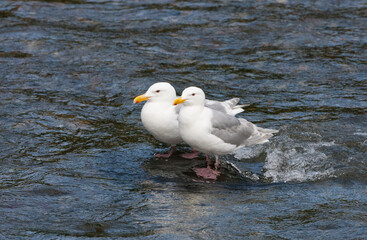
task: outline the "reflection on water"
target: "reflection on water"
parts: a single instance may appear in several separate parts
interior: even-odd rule
[[[51,1],[5,0],[0,3],[0,200],[0,239],[102,238],[165,239],[226,239],[231,238],[271,239],[278,238],[293,239],[366,238],[366,133],[367,92],[365,6],[363,1],[290,1],[284,0],[250,1],[133,1],[55,0]],[[195,177],[191,168],[205,164],[204,156],[190,162],[177,156],[169,160],[154,159],[153,154],[168,147],[156,141],[141,126],[139,113],[141,106],[132,105],[132,98],[157,81],[171,81],[179,94],[185,87],[193,85],[203,88],[210,99],[241,97],[241,104],[249,104],[241,116],[261,126],[279,129],[280,133],[269,143],[240,150],[235,155],[222,157],[224,173],[216,182],[205,182]],[[190,148],[183,145],[179,149],[182,153]]]

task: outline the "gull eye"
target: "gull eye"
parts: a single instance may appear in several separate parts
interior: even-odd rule
[[[195,93],[190,94],[193,96],[195,96]]]
[[[161,90],[156,90],[156,93],[159,93],[160,91]]]

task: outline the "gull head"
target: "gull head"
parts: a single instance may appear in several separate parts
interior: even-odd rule
[[[176,98],[176,92],[173,86],[170,84],[166,82],[159,82],[154,84],[145,92],[147,93],[138,96],[134,99],[134,103],[138,103],[144,101],[172,101]]]
[[[204,107],[205,98],[205,94],[202,89],[201,89],[197,87],[187,87],[182,93],[181,97],[177,99],[174,101],[174,105],[176,105],[182,103],[187,106],[192,105],[203,105]]]

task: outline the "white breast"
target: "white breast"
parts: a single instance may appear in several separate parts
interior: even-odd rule
[[[235,149],[234,145],[225,143],[219,138],[211,134],[211,119],[212,115],[210,110],[206,108],[200,110],[193,107],[185,107],[181,109],[179,117],[179,124],[180,134],[182,138],[187,144],[196,149],[202,152],[207,154],[211,154],[222,155],[230,153]]]
[[[141,112],[141,119],[144,126],[156,139],[165,143],[174,145],[182,142],[179,132],[178,125],[177,113],[176,113],[172,104],[156,103],[147,102],[144,106]]]

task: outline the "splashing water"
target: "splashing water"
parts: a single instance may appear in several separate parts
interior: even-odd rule
[[[254,145],[254,146],[242,148],[236,151],[234,157],[238,159],[246,158],[246,159],[258,157],[262,152],[264,152],[266,145]]]
[[[292,142],[292,139],[288,139],[287,141],[273,144],[277,146],[267,149],[267,155],[265,164],[263,168],[264,176],[274,182],[284,182],[295,181],[299,182],[319,180],[332,177],[335,171],[328,161],[328,156],[320,149],[324,146],[329,146],[334,144],[326,142],[310,143],[296,143]]]
[[[296,126],[288,126],[290,127],[285,127],[279,136],[272,138],[269,144],[258,145],[241,149],[235,153],[235,157],[238,159],[260,158],[262,153],[266,153],[265,163],[262,169],[264,180],[272,182],[296,182],[315,181],[335,177],[335,170],[329,157],[327,151],[327,147],[335,146],[335,142],[329,142],[323,141],[321,135],[313,132],[306,132],[302,131]]]

